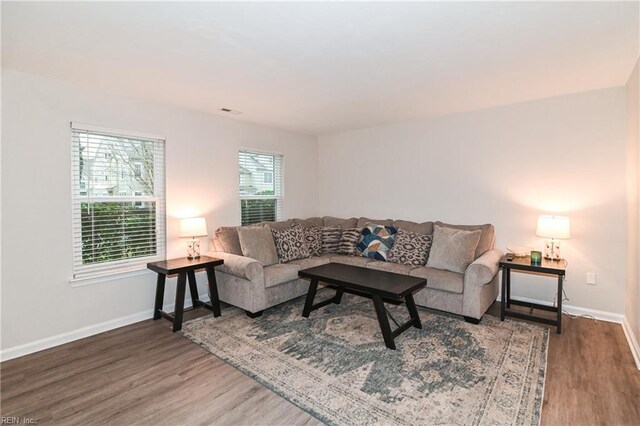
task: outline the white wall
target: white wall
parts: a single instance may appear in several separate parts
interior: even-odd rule
[[[148,314],[153,306],[155,277],[152,273],[81,287],[72,287],[69,282],[71,275],[70,121],[77,121],[121,129],[166,135],[166,151],[168,257],[184,256],[184,242],[178,238],[179,216],[202,215],[206,217],[210,235],[217,226],[238,224],[239,218],[237,152],[242,147],[282,153],[285,157],[285,214],[289,217],[304,217],[317,215],[317,143],[316,138],[106,93],[13,71],[3,70],[2,85],[2,347],[5,354],[20,346],[119,318],[139,318],[140,313]],[[168,284],[165,301],[172,303],[175,285]]]
[[[506,245],[527,245],[542,249],[543,240],[535,236],[536,217],[541,213],[560,212],[571,217],[573,237],[563,243],[563,255],[569,262],[566,289],[571,305],[622,314],[624,309],[626,242],[626,104],[624,87],[619,87],[408,123],[384,126],[319,137],[319,211],[327,215],[401,218],[420,221],[441,220],[459,224],[492,223],[497,227],[497,247],[504,249]],[[519,274],[513,277],[513,295],[551,301],[555,292],[555,280]],[[598,281],[595,287],[585,285],[585,272],[597,272]]]
[[[627,276],[625,296],[626,305],[625,314],[631,332],[635,340],[637,362],[640,369],[640,349],[637,344],[640,340],[640,128],[640,82],[639,61],[635,66],[626,85],[628,122],[627,187],[628,213]]]

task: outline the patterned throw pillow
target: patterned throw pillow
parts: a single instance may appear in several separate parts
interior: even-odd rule
[[[281,230],[271,229],[278,257],[280,263],[285,263],[294,260],[306,258],[310,257],[310,252],[305,237],[303,227],[299,225],[296,225],[287,229]]]
[[[426,266],[433,240],[433,236],[407,231],[399,228],[394,245],[388,254],[388,261],[418,267]]]
[[[322,228],[322,247],[321,251],[323,254],[328,253],[337,253],[339,248],[342,231],[340,226],[328,226]]]
[[[323,234],[322,232],[322,228],[318,227],[307,227],[309,228],[304,228],[305,240],[309,248],[310,254],[312,256],[320,256],[322,253],[322,246],[323,242],[322,238]]]
[[[357,255],[381,261],[386,261],[388,251],[393,247],[397,232],[396,228],[392,226],[386,226],[370,223],[367,226],[363,228],[357,245]]]
[[[362,231],[362,228],[351,228],[342,230],[341,237],[337,253],[343,255],[347,255],[351,256],[355,255],[356,248],[360,235]]]

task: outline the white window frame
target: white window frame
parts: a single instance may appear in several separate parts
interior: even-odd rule
[[[164,259],[166,255],[166,165],[165,161],[166,143],[166,137],[140,132],[128,131],[83,123],[71,122],[70,127],[71,152],[72,230],[72,277],[69,281],[81,286],[83,282],[110,280],[119,275],[125,276],[137,271],[146,271],[146,263]],[[75,132],[83,132],[135,139],[149,140],[154,142],[154,194],[150,196],[110,196],[106,197],[92,196],[86,190],[87,195],[80,195],[79,173],[74,170],[79,153],[79,148],[74,139]],[[156,203],[155,213],[156,235],[156,255],[116,260],[109,262],[82,265],[82,242],[73,235],[81,235],[81,203],[88,202],[132,202],[147,201]]]
[[[280,170],[274,170],[272,178],[275,183],[277,180],[279,171],[280,185],[280,192],[272,196],[268,195],[240,195],[240,188],[238,188],[239,202],[238,204],[239,208],[239,224],[242,225],[242,200],[260,200],[275,199],[277,202],[275,221],[281,221],[285,216],[285,155],[279,152],[266,151],[250,148],[239,147],[237,159],[239,158],[240,153],[246,153],[260,155],[265,155],[279,157],[280,166]],[[240,170],[238,170],[238,184],[240,184]],[[239,163],[237,165],[239,169]]]

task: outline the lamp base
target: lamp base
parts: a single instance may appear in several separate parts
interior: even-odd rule
[[[200,258],[200,242],[199,240],[194,238],[195,239],[188,240],[187,245],[187,258],[191,260],[192,259],[196,259]]]
[[[545,256],[544,254],[545,259],[554,260],[561,260],[560,253],[560,241],[552,239],[545,241]]]

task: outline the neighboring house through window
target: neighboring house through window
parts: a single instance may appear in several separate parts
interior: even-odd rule
[[[124,134],[120,131],[72,123],[72,157],[73,275],[74,279],[87,278],[134,270],[143,269],[148,261],[165,258],[165,142],[163,137],[139,134]]]
[[[266,221],[276,221],[282,219],[284,198],[283,189],[283,156],[278,154],[255,152],[242,149],[239,153],[239,193],[241,208],[241,224],[246,225]]]

